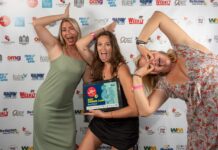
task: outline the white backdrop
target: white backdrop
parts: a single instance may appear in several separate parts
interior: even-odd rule
[[[63,13],[66,6],[70,1],[71,5],[70,10],[70,15],[78,21],[84,35],[113,21],[118,23],[115,32],[123,54],[132,72],[135,70],[133,58],[139,54],[136,48],[135,40],[146,21],[152,14],[155,10],[163,11],[167,14],[177,23],[193,38],[197,41],[203,44],[218,55],[218,0],[207,1],[201,0],[109,0],[19,0],[0,0],[0,150],[32,150],[33,114],[33,104],[36,92],[39,86],[44,80],[48,70],[49,66],[48,58],[45,49],[38,40],[35,32],[31,24],[32,17],[38,17],[48,15]],[[167,102],[153,115],[147,118],[140,118],[140,136],[138,146],[139,150],[185,150],[187,140],[186,107],[182,100],[172,99]],[[74,101],[77,123],[77,144],[79,144],[87,128],[89,118],[84,117],[81,113],[83,108],[82,97],[82,89],[81,82],[77,89],[74,97]],[[157,31],[151,37],[148,46],[152,49],[162,50],[165,51],[170,48],[169,42],[161,32]],[[58,32],[59,21],[47,27],[56,36]],[[102,150],[108,149],[108,146],[102,145]]]

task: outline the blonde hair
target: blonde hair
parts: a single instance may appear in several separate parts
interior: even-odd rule
[[[66,18],[62,19],[62,20],[59,27],[58,39],[62,46],[66,47],[66,44],[63,38],[61,32],[62,34],[62,28],[61,30],[62,25],[64,22],[68,22],[72,24],[74,28],[77,32],[78,33],[78,37],[77,40],[81,38],[81,30],[78,23],[75,19],[71,18]]]
[[[155,87],[160,77],[165,75],[167,74],[159,74],[155,75],[153,74],[149,74],[147,75],[142,77],[143,83],[144,84],[146,93],[151,93],[152,91]],[[172,63],[176,62],[177,60],[177,56],[174,50],[170,49],[166,52],[168,53],[161,51],[159,51],[159,52],[168,56]],[[138,55],[135,59],[135,63],[137,68],[139,68],[139,61],[141,57],[141,54],[139,57]]]

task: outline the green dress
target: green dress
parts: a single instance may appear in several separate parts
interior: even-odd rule
[[[33,139],[33,146],[34,150],[73,150],[75,147],[76,135],[75,116],[72,98],[74,94],[75,90],[81,79],[85,69],[85,62],[81,60],[77,60],[63,54],[55,60],[51,62],[50,69],[44,82],[39,88],[37,92],[36,99],[34,103],[34,117],[33,122],[34,126]]]

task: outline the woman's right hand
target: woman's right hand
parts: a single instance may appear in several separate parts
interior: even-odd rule
[[[64,14],[64,18],[69,18],[70,14],[69,16],[69,11],[70,3],[69,3],[66,8]]]
[[[138,68],[135,72],[136,75],[137,73],[137,75],[142,77],[145,76],[154,70],[154,66],[148,62],[149,63],[147,63],[144,65]],[[143,59],[142,57],[141,59]]]

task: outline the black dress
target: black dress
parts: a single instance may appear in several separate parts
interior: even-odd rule
[[[122,118],[115,118],[107,119],[94,117],[90,123],[89,126],[90,130],[104,143],[114,147],[120,150],[127,150],[137,144],[137,143],[139,136],[139,121],[138,117]],[[124,106],[127,106],[127,100],[124,94],[124,92],[122,86],[121,87],[121,95],[123,100]]]

